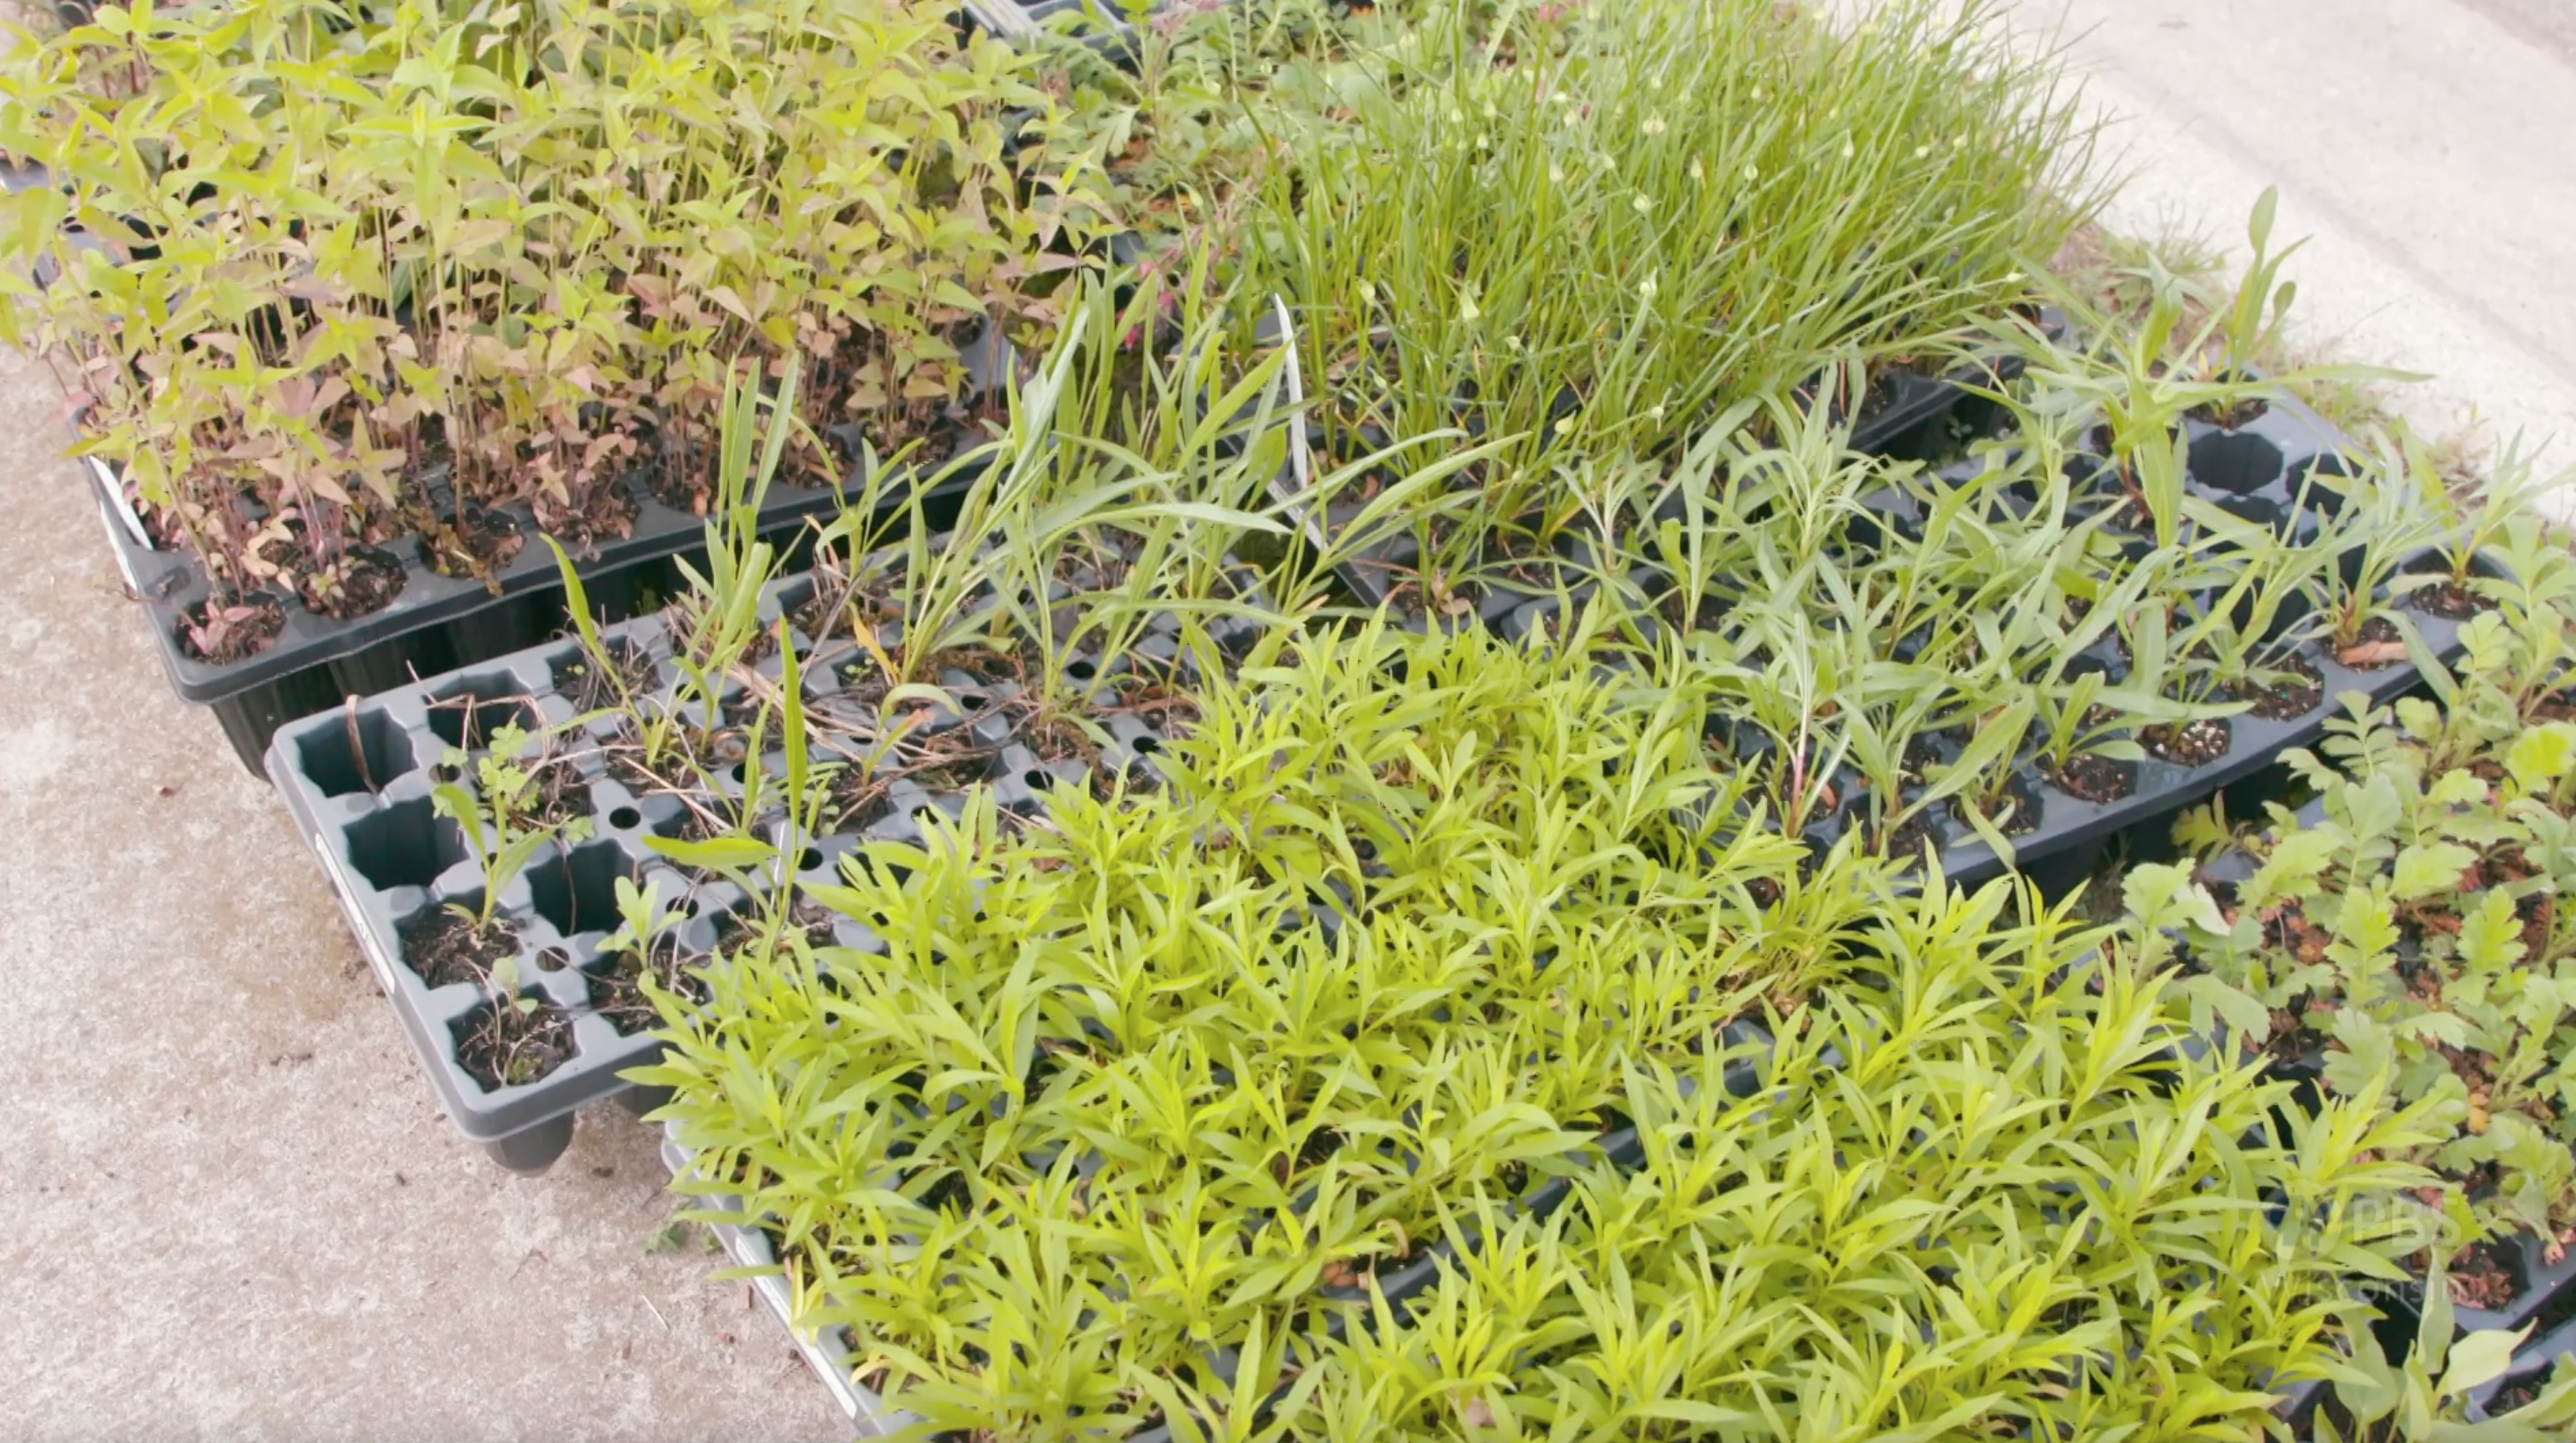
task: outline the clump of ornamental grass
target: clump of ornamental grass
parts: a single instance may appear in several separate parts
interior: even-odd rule
[[[1817,402],[1850,412],[1871,406],[1868,370],[1853,388],[1829,364],[1847,350],[1878,370],[1924,363],[1974,321],[2025,301],[2035,269],[2090,207],[2089,140],[2049,57],[2013,48],[1982,6],[1885,5],[1851,27],[1767,0],[1684,0],[1674,5],[1521,8],[1490,20],[1473,6],[1437,6],[1312,103],[1254,116],[1274,143],[1240,242],[1244,324],[1269,324],[1271,297],[1284,297],[1327,444],[1348,454],[1455,425],[1507,443],[1477,478],[1475,514],[1418,538],[1463,565],[1497,531],[1512,554],[1538,553],[1584,502],[1558,474],[1567,457],[1621,451],[1654,456],[1717,419],[1732,402],[1824,385],[1845,391]]]

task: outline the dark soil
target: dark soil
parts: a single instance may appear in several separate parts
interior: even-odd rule
[[[543,1002],[525,1010],[510,1002],[487,1002],[454,1024],[457,1061],[487,1091],[533,1083],[554,1072],[574,1055],[575,1047],[571,1015],[564,1009]]]
[[[459,983],[483,984],[495,964],[518,951],[518,933],[506,918],[495,917],[489,927],[478,931],[473,918],[445,906],[433,906],[400,923],[397,933],[403,963],[433,988]]]
[[[657,832],[671,840],[686,843],[704,842],[729,832],[733,824],[730,819],[717,816],[707,808],[701,794],[701,805],[685,807],[674,823],[658,827]],[[668,864],[685,875],[702,881],[719,876],[714,870],[671,859]]]
[[[558,758],[524,760],[520,767],[534,779],[524,817],[532,825],[554,825],[590,815],[591,790],[588,778],[566,760]],[[467,768],[440,763],[432,768],[433,775],[443,781],[455,781],[467,775]]]
[[[720,704],[720,714],[729,727],[743,730],[747,734],[751,722],[765,714],[774,718],[765,730],[766,738],[775,742],[782,734],[782,728],[777,719],[780,709],[776,704],[780,692],[767,688],[748,688]]]
[[[2492,1239],[2475,1244],[2452,1260],[2447,1274],[2454,1305],[2494,1310],[2509,1306],[2520,1294],[2520,1282],[2504,1248]]]
[[[2195,407],[2188,413],[2191,418],[2230,431],[2238,430],[2268,413],[2269,403],[2258,396],[2247,396],[2225,405],[2213,403]]]
[[[656,500],[667,507],[702,517],[708,514],[711,494],[702,477],[705,468],[692,464],[665,463],[652,469],[647,478],[647,489]]]
[[[791,931],[801,931],[809,947],[817,949],[835,945],[834,929],[839,916],[808,897],[799,896],[791,905],[788,919]],[[740,947],[756,935],[760,920],[748,911],[725,914],[716,927],[716,943],[719,950],[728,951]]]
[[[2548,1385],[2549,1379],[2544,1375],[2511,1384],[2500,1391],[2486,1406],[2487,1417],[2497,1418],[2528,1405],[2537,1400]]]
[[[250,614],[224,623],[210,645],[201,649],[197,637],[208,626],[208,611],[215,603],[210,600],[188,608],[178,635],[182,650],[194,659],[218,665],[238,662],[265,650],[282,631],[286,620],[283,606],[273,598],[253,596],[231,604],[236,607],[247,608]]]
[[[2117,801],[2130,795],[2135,785],[2134,769],[2114,759],[2098,755],[2086,754],[2071,758],[2064,767],[2053,772],[2049,778],[2059,788],[2080,799],[2099,805]]]
[[[2454,621],[2461,621],[2495,608],[2496,603],[2490,599],[2476,594],[2446,578],[2439,582],[2411,593],[2408,599],[2412,605],[2435,616]]]
[[[337,585],[326,589],[319,586],[320,576],[306,576],[298,588],[305,605],[315,613],[339,621],[374,613],[391,604],[404,589],[408,574],[391,556],[376,550],[349,551],[338,570]]]
[[[1898,360],[1870,369],[1866,390],[1855,413],[1855,419],[1865,419],[1876,416],[1891,407],[1903,392],[1901,377],[1924,374],[1919,364],[1908,360]]]
[[[2255,689],[2250,693],[2252,715],[2269,720],[2290,720],[2306,715],[2322,703],[2324,698],[2322,673],[2303,657],[2291,655],[2266,668],[2286,674],[2268,686]]]
[[[669,780],[653,772],[644,765],[641,748],[630,730],[621,740],[624,744],[613,750],[608,757],[607,768],[609,775],[630,791],[640,796],[672,790]]]
[[[2191,767],[2204,766],[2226,755],[2232,746],[2231,728],[2225,718],[2204,718],[2178,726],[2150,726],[2141,731],[2140,740],[2149,753],[2163,760]]]
[[[978,749],[944,756],[927,757],[915,764],[904,765],[892,773],[908,779],[923,790],[934,794],[963,792],[988,780],[993,769],[993,753]]]
[[[623,1037],[650,1031],[662,1025],[660,1015],[643,989],[643,980],[647,973],[646,961],[635,952],[627,952],[589,969],[587,977],[593,1008]],[[711,995],[706,983],[693,972],[711,959],[704,953],[682,953],[665,938],[652,949],[651,976],[663,990],[680,996],[693,1004],[702,1004]]]
[[[863,589],[848,579],[817,566],[815,593],[788,614],[790,622],[801,634],[818,643],[842,636],[850,627],[853,601],[863,621],[874,621],[879,609],[871,604]]]
[[[589,781],[570,765],[557,763],[544,768],[539,777],[530,818],[538,825],[554,825],[590,815],[591,789]]]
[[[1881,855],[1893,859],[1920,859],[1927,850],[1938,845],[1925,816],[1918,814],[1909,818],[1890,835],[1878,849]]]
[[[652,656],[641,649],[610,642],[608,648],[615,675],[586,652],[551,669],[554,686],[566,695],[577,712],[590,712],[621,705],[620,680],[626,692],[640,694],[650,690],[655,681],[656,664]]]
[[[833,832],[862,832],[892,812],[889,792],[890,773],[852,763],[835,774],[829,788],[828,825]]]
[[[1684,633],[1712,633],[1722,629],[1731,611],[1730,605],[1719,596],[1704,594],[1699,598],[1693,615],[1686,619],[1682,614],[1686,593],[1678,587],[1665,592],[1656,603],[1659,612],[1667,622]]]
[[[489,578],[514,561],[527,540],[515,524],[503,514],[479,508],[468,508],[460,525],[454,516],[441,516],[430,525],[423,526],[419,545],[423,562],[441,576]]]
[[[1022,739],[1042,764],[1065,760],[1078,760],[1087,767],[1097,765],[1099,749],[1087,732],[1070,719],[1054,714],[1036,719],[1022,731]]]
[[[631,535],[641,506],[627,485],[612,477],[595,477],[588,482],[574,505],[558,509],[540,501],[535,508],[538,524],[565,545],[567,550],[586,549],[601,539],[622,539]]]
[[[2006,782],[2003,797],[1994,810],[1985,814],[1985,819],[2007,837],[2027,834],[2035,830],[2040,822],[2040,801],[2027,779],[2017,773]],[[1963,823],[1970,818],[1973,801],[1963,796],[1951,804],[1952,813]]]

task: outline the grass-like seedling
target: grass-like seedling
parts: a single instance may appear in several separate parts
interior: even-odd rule
[[[1417,537],[1446,574],[1474,568],[1494,541],[1518,558],[1542,557],[1582,505],[1557,473],[1569,455],[1665,452],[1741,398],[1775,396],[1842,373],[1832,363],[1848,347],[1885,366],[1927,356],[1968,321],[2021,299],[2032,256],[2045,256],[2085,208],[2084,132],[2057,87],[2053,65],[1996,42],[1980,7],[1878,6],[1855,28],[1756,0],[1684,0],[1683,4],[1542,9],[1436,6],[1308,110],[1285,102],[1251,117],[1274,141],[1256,210],[1243,221],[1244,325],[1267,324],[1271,296],[1286,297],[1330,449],[1343,459],[1455,425],[1498,442],[1499,455],[1476,474],[1468,513]]]

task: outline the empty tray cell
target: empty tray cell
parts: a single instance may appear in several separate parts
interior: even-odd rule
[[[2190,443],[2189,466],[2192,478],[2215,488],[2241,494],[2259,490],[2281,479],[2287,459],[2279,446],[2266,437],[2250,432],[2213,431]]]
[[[614,842],[600,840],[532,863],[526,873],[535,910],[567,938],[588,931],[612,930],[618,923],[616,880],[631,875],[631,862],[624,850]]]
[[[349,824],[343,832],[351,865],[370,886],[380,892],[409,887],[430,887],[442,873],[470,856],[461,828],[452,820],[437,815],[431,800],[423,797],[370,813]]]
[[[389,781],[414,769],[415,761],[407,731],[380,707],[342,711],[339,724],[309,730],[297,743],[299,761],[305,777],[326,797],[380,792]]]

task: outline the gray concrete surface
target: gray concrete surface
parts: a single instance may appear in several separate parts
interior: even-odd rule
[[[2294,332],[2311,350],[2431,374],[2432,380],[2399,392],[2400,409],[2437,435],[2473,422],[2549,444],[2552,466],[2576,465],[2576,104],[2576,5],[2564,0],[2009,0],[2022,26],[2061,29],[2077,69],[2110,122],[2106,139],[2135,177],[2106,218],[2118,229],[2148,237],[2178,231],[2214,240],[2242,259],[2245,216],[2266,184],[2282,189],[2277,239],[2311,237],[2288,271],[2301,285]]]
[[[0,354],[0,745],[0,1206],[0,1438],[53,1439],[806,1439],[848,1434],[767,1313],[750,1311],[744,1284],[711,1281],[721,1258],[645,1250],[672,1208],[648,1130],[610,1105],[583,1116],[573,1148],[545,1179],[509,1178],[451,1133],[330,899],[269,790],[235,766],[211,717],[172,698],[136,608],[123,602],[77,470],[61,458],[55,387],[24,357]]]

